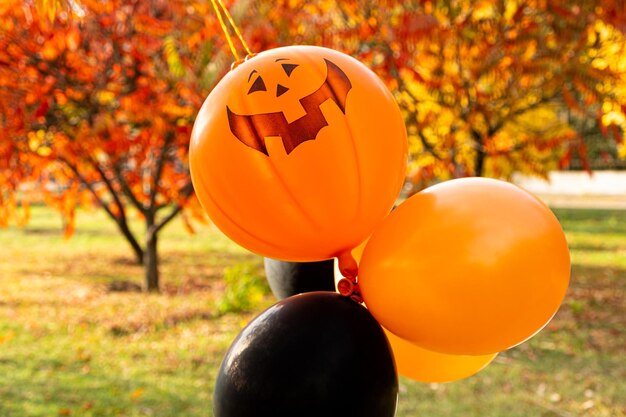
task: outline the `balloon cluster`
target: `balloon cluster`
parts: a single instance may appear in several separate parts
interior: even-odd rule
[[[329,49],[310,46],[291,46],[263,52],[234,67],[208,96],[197,117],[190,144],[190,168],[196,193],[213,222],[230,238],[255,253],[282,261],[265,260],[272,289],[280,299],[302,291],[333,289],[329,259],[338,258],[342,275],[338,294],[328,291],[289,296],[255,318],[235,339],[221,364],[214,395],[214,413],[216,417],[255,416],[353,416],[392,417],[395,413],[398,389],[397,374],[428,382],[451,381],[472,375],[491,361],[501,351],[521,343],[542,328],[556,312],[564,296],[569,280],[569,251],[559,223],[548,208],[530,194],[506,182],[477,178],[452,180],[427,189],[411,197],[390,212],[402,186],[407,154],[407,138],[402,116],[390,92],[375,74],[351,57]]]

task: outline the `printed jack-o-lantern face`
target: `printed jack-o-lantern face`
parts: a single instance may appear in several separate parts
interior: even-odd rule
[[[369,235],[376,224],[389,212],[403,183],[407,152],[406,133],[400,112],[390,93],[377,76],[355,59],[333,50],[310,46],[291,46],[263,52],[242,63],[226,75],[208,96],[197,117],[190,144],[190,166],[195,190],[203,206],[215,224],[231,238],[248,249],[271,258],[295,261],[312,261],[331,258],[356,246]]]
[[[335,64],[325,59],[327,72],[325,79],[319,88],[298,100],[307,114],[289,123],[283,111],[276,112],[246,115],[239,115],[233,112],[227,107],[228,118],[231,131],[240,141],[250,147],[268,155],[264,138],[277,136],[281,139],[288,155],[302,142],[315,139],[320,130],[328,124],[320,108],[321,104],[328,100],[334,101],[344,114],[347,95],[352,86],[346,74]],[[252,70],[247,80],[253,80],[247,94],[249,95],[255,92],[266,92],[267,88],[262,77],[256,70]],[[291,77],[292,72],[300,65],[287,62],[280,64],[287,76]],[[275,96],[280,97],[291,89],[277,82]],[[275,62],[284,62],[289,60],[279,57]]]

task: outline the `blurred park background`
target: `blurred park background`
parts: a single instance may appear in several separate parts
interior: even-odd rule
[[[194,196],[188,172],[187,155],[191,128],[200,104],[234,61],[209,0],[3,0],[0,4],[0,225],[0,417],[71,416],[209,416],[214,379],[223,354],[237,333],[253,317],[275,301],[265,282],[262,259],[233,244],[208,221]],[[403,198],[439,181],[466,176],[485,176],[513,181],[539,195],[553,208],[567,235],[573,262],[571,289],[554,320],[533,340],[499,355],[495,362],[473,378],[449,384],[423,384],[401,378],[398,416],[542,416],[626,416],[626,144],[626,5],[623,0],[441,1],[238,0],[225,2],[253,52],[294,43],[324,45],[351,54],[372,68],[385,82],[400,104],[408,131],[410,152]]]

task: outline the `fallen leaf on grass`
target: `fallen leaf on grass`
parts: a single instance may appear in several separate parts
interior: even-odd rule
[[[593,400],[586,400],[582,405],[583,410],[588,410],[594,407],[595,404]]]
[[[561,395],[558,393],[552,393],[549,398],[550,401],[553,402],[557,402],[561,401]]]
[[[145,389],[143,388],[137,388],[130,394],[131,400],[136,401],[142,396],[145,391]]]
[[[0,344],[2,344],[7,342],[14,338],[15,334],[13,331],[10,331],[2,335],[0,335]]]

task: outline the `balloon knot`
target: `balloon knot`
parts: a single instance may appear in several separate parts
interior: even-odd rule
[[[359,285],[355,282],[347,278],[343,278],[338,282],[337,286],[339,294],[343,296],[348,297],[355,302],[359,303],[363,303],[363,299],[361,295]]]
[[[337,284],[337,288],[340,295],[347,297],[358,303],[363,303],[363,299],[361,295],[359,286],[357,282],[358,270],[358,265],[350,251],[344,251],[338,257],[338,266],[341,273],[344,277]]]

